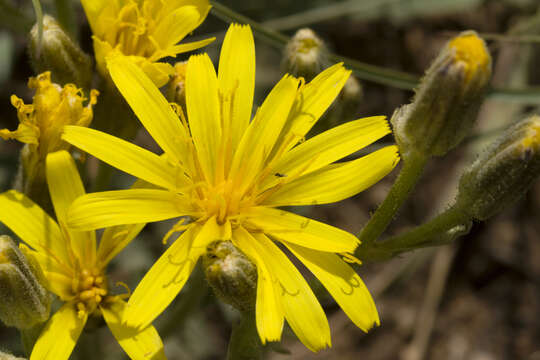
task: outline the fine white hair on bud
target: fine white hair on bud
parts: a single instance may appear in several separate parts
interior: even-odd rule
[[[255,305],[257,282],[257,273],[256,266],[239,250],[229,241],[217,241],[208,245],[206,253],[203,258],[203,265],[206,277],[218,298],[234,307],[239,311],[244,312],[252,310]]]
[[[411,150],[417,151],[429,156],[442,156],[459,144],[470,131],[476,118],[491,76],[491,57],[483,40],[473,31],[466,31],[449,41],[429,68],[416,91],[413,102],[396,110],[391,120],[393,126],[396,139],[404,156]]]
[[[39,37],[38,24],[35,24],[30,32],[29,51],[33,67],[38,74],[47,71],[51,71],[53,81],[62,85],[73,83],[85,89],[89,89],[92,76],[92,63],[91,59],[63,29],[57,21],[49,15],[43,16],[43,32],[41,40]]]
[[[457,203],[470,217],[479,220],[485,220],[519,199],[540,175],[540,116],[532,116],[512,126],[497,140],[488,147],[462,176],[460,182]]]
[[[306,81],[310,81],[330,63],[326,57],[326,47],[323,41],[316,35],[314,31],[308,28],[303,28],[298,30],[285,47],[282,64],[284,71],[289,73],[294,76],[299,77],[303,77]]]
[[[44,281],[44,276],[38,264],[30,256],[25,256],[21,250],[17,247],[10,237],[5,235],[0,237],[0,319],[5,325],[15,327],[19,329],[26,329],[34,326],[47,320],[49,316],[51,299],[48,292],[43,285]]]

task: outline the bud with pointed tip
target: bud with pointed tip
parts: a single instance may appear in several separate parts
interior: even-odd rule
[[[45,280],[41,269],[35,260],[30,256],[25,256],[22,251],[18,248],[9,236],[0,236],[0,319],[5,325],[15,327],[19,329],[27,329],[47,320],[49,316],[51,299],[49,294],[43,285]]]
[[[254,264],[239,250],[229,241],[217,241],[208,245],[207,252],[203,258],[203,265],[206,277],[209,283],[218,297],[223,301],[231,305],[241,312],[245,312],[253,309],[255,304],[257,283],[257,270]]]
[[[461,142],[471,129],[483,99],[491,74],[491,57],[483,40],[473,31],[466,31],[449,41],[427,71],[418,88],[413,102],[398,109],[394,114],[391,121],[393,125],[396,139],[404,156],[411,150],[417,151],[428,156],[442,156]]]
[[[540,116],[533,116],[516,124],[506,131],[500,138],[487,148],[461,177],[457,199],[457,205],[472,218],[479,220],[484,220],[492,216],[521,197],[540,175]]]
[[[85,89],[90,89],[92,73],[92,61],[61,27],[59,23],[51,16],[45,15],[43,18],[43,30],[42,37],[40,42],[38,31],[38,24],[34,25],[30,33],[29,51],[33,66],[36,73],[41,73],[47,71],[51,71],[53,81],[62,85],[73,83]]]

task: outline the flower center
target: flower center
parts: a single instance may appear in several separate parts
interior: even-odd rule
[[[243,196],[243,195],[234,185],[232,181],[226,180],[215,186],[202,189],[197,200],[195,201],[197,206],[202,209],[206,216],[211,217],[216,216],[218,223],[224,223],[226,220],[239,214],[242,208],[249,206],[252,203],[251,198]]]
[[[85,269],[78,275],[80,276],[74,278],[72,284],[72,290],[75,296],[75,301],[79,316],[81,317],[85,314],[90,314],[96,310],[108,292],[105,277],[97,271],[92,271]]]

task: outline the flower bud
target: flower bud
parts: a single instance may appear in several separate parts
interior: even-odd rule
[[[396,139],[403,154],[413,149],[429,156],[442,156],[462,141],[465,136],[470,132],[482,101],[491,75],[491,57],[483,40],[473,31],[466,31],[449,41],[427,71],[418,88],[413,102],[398,109],[391,119]]]
[[[306,81],[310,81],[327,66],[330,64],[326,56],[326,47],[323,41],[309,28],[303,28],[298,30],[285,47],[283,61],[283,67],[285,71],[296,77],[304,77]]]
[[[12,240],[9,236],[0,236],[0,319],[5,325],[15,327],[19,329],[27,329],[47,320],[49,316],[51,298],[43,285],[44,281],[44,276],[37,262],[30,256],[25,256]]]
[[[0,360],[26,360],[25,358],[17,357],[8,353],[6,353],[2,351],[0,351]]]
[[[339,94],[331,108],[330,108],[327,116],[329,128],[345,122],[357,119],[358,109],[362,100],[363,94],[362,86],[355,76],[350,76],[347,80],[343,88]]]
[[[506,131],[504,135],[487,148],[461,177],[457,199],[457,205],[473,219],[484,220],[492,216],[521,197],[540,174],[540,116],[533,116],[516,124]]]
[[[183,62],[177,62],[174,66],[174,74],[169,83],[167,92],[168,100],[175,103],[179,105],[186,111],[185,82],[186,76],[187,62],[185,61]]]
[[[231,305],[241,312],[249,311],[254,308],[255,303],[257,283],[257,271],[255,265],[239,250],[229,241],[217,241],[212,243],[208,246],[207,251],[203,258],[203,266],[205,270],[205,274],[208,281],[217,296],[223,301]]]
[[[85,89],[89,89],[92,75],[92,63],[91,58],[80,49],[80,48],[62,28],[54,18],[46,14],[43,18],[43,31],[40,43],[38,32],[38,24],[35,24],[30,32],[29,51],[34,69],[38,74],[47,71],[52,71],[53,81],[62,85],[69,83],[73,83]]]

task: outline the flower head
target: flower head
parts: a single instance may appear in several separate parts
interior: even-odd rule
[[[96,103],[98,94],[97,90],[92,90],[87,105],[82,105],[86,99],[81,90],[72,84],[68,84],[63,87],[51,81],[51,73],[47,71],[35,77],[31,77],[28,82],[28,87],[35,90],[32,104],[25,104],[23,100],[14,95],[10,98],[13,105],[17,110],[18,118],[20,123],[16,131],[11,131],[4,129],[0,130],[0,137],[6,139],[15,139],[29,145],[36,157],[44,161],[48,153],[70,148],[68,144],[61,140],[61,133],[64,125],[73,125],[88,126],[92,120],[93,115],[92,106]]]
[[[211,8],[207,0],[148,0],[144,1],[128,0],[81,0],[93,33],[94,48],[98,70],[106,77],[108,73],[105,59],[111,52],[115,51],[128,56],[143,69],[158,87],[163,86],[173,72],[172,66],[165,63],[157,62],[162,58],[197,49],[206,45],[215,39],[209,39],[183,44],[177,44],[202,23]]]
[[[46,168],[48,185],[57,220],[56,222],[44,211],[27,197],[15,191],[10,191],[0,194],[0,220],[33,249],[26,249],[26,255],[33,258],[40,266],[43,271],[47,288],[65,303],[49,320],[34,346],[30,359],[44,359],[57,360],[68,359],[89,316],[102,316],[113,334],[130,357],[137,359],[147,358],[150,353],[153,359],[164,359],[163,345],[155,329],[150,326],[140,330],[129,327],[121,323],[126,304],[122,299],[125,295],[114,295],[107,281],[106,266],[140,231],[144,225],[122,226],[106,229],[97,247],[95,231],[74,231],[67,228],[68,207],[75,198],[84,194],[84,189],[74,162],[68,152],[62,151],[48,155]]]
[[[165,152],[162,157],[124,141],[94,130],[71,126],[65,128],[64,139],[110,164],[159,187],[155,189],[125,190],[89,194],[77,200],[70,210],[69,225],[80,230],[112,225],[156,221],[189,215],[191,222],[179,221],[165,237],[177,232],[183,232],[148,272],[131,297],[125,319],[128,324],[144,326],[158,316],[180,291],[198,259],[207,252],[207,246],[218,240],[231,242],[256,265],[258,274],[256,317],[258,332],[263,342],[279,340],[285,319],[305,345],[315,351],[330,345],[330,331],[324,311],[305,280],[276,242],[286,247],[317,276],[356,325],[366,331],[379,321],[373,300],[360,278],[338,254],[348,255],[358,246],[358,239],[352,234],[325,224],[276,208],[287,205],[309,205],[335,202],[356,194],[385,176],[398,162],[397,147],[391,146],[355,160],[335,163],[389,133],[390,129],[383,117],[366,118],[347,123],[307,140],[305,136],[339,93],[350,74],[341,64],[330,67],[308,84],[287,74],[272,90],[251,121],[255,73],[255,54],[252,34],[249,26],[231,25],[224,40],[217,75],[207,54],[193,56],[188,60],[185,84],[187,117],[177,105],[172,107],[140,69],[121,57],[110,60],[109,69],[115,83],[145,127]]]

